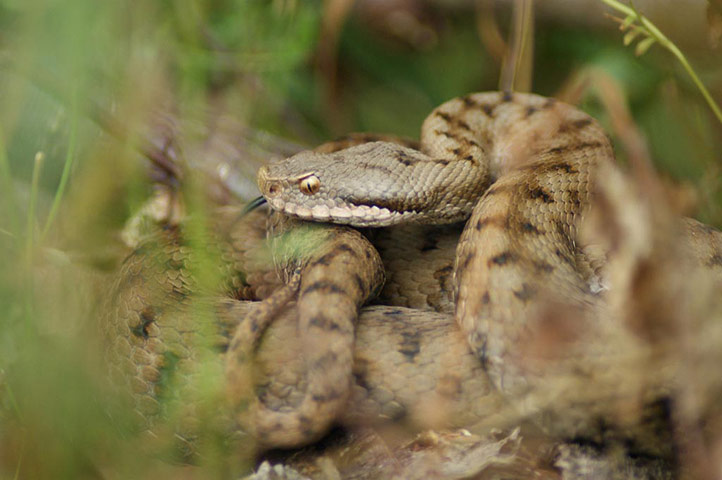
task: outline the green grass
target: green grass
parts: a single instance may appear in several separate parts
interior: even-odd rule
[[[646,53],[656,42],[669,51],[679,62],[693,82],[718,120],[722,123],[722,111],[685,56],[676,44],[667,38],[651,21],[632,6],[628,6],[616,0],[600,0],[605,4],[626,16],[621,22],[620,30],[627,32],[623,38],[624,45],[629,45],[640,37],[635,49],[635,55],[640,56]]]
[[[81,0],[25,2],[6,0],[0,2],[0,221],[0,478],[98,478],[175,478],[181,468],[165,460],[174,459],[172,434],[150,441],[135,430],[132,413],[106,389],[99,332],[100,299],[110,289],[111,273],[125,254],[117,236],[121,226],[153,190],[137,146],[155,130],[154,111],[169,109],[190,133],[180,142],[187,146],[202,142],[193,125],[213,126],[218,115],[231,115],[243,125],[311,145],[348,131],[365,130],[414,135],[430,109],[452,96],[496,88],[500,69],[478,39],[473,11],[438,11],[439,24],[429,23],[438,40],[420,49],[378,33],[359,17],[345,19],[336,45],[338,73],[334,91],[317,68],[315,53],[321,37],[322,1],[174,0],[139,2]],[[663,173],[688,183],[700,192],[696,212],[707,222],[722,226],[722,185],[718,163],[722,157],[722,130],[709,99],[722,97],[722,63],[711,61],[716,52],[699,48],[685,56],[662,41],[661,33],[636,16],[635,22],[682,61],[682,69],[664,52],[653,49],[640,58],[622,44],[618,33],[550,22],[536,24],[534,85],[539,93],[553,94],[575,73],[592,67],[604,70],[617,82]],[[204,289],[215,290],[222,279],[216,269],[221,254],[207,247],[209,225],[201,185],[190,180],[181,190],[191,217],[187,242],[195,253],[192,268]],[[238,464],[210,428],[193,478],[228,478]],[[202,348],[199,388],[212,406],[219,374],[212,349]],[[94,105],[113,114],[129,135],[111,136],[94,118]],[[583,106],[607,123],[598,103],[587,99]],[[196,340],[208,348],[206,334]],[[209,314],[201,309],[196,314],[200,320]],[[185,158],[197,165],[205,159]]]

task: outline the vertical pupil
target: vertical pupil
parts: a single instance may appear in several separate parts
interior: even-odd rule
[[[310,195],[315,193],[318,189],[318,180],[314,177],[309,177],[300,181],[299,186],[301,191],[306,194]]]

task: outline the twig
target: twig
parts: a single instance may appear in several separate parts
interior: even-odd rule
[[[478,34],[482,44],[485,49],[497,63],[502,64],[508,48],[507,44],[502,34],[494,14],[494,6],[491,0],[476,0],[476,25]]]

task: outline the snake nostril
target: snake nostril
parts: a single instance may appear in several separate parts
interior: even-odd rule
[[[140,314],[140,323],[135,326],[130,328],[133,335],[140,338],[148,339],[150,335],[150,328],[151,324],[155,321],[156,314],[152,306],[146,306]]]
[[[269,196],[275,196],[279,194],[281,189],[279,184],[275,182],[273,182],[268,186],[268,190],[267,191]]]

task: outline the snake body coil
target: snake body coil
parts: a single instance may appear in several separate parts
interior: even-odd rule
[[[516,340],[530,324],[530,318],[537,314],[535,299],[545,291],[553,293],[570,305],[586,305],[595,302],[589,283],[576,263],[580,252],[576,235],[580,215],[588,209],[594,174],[600,163],[612,163],[613,154],[609,140],[595,120],[573,107],[538,95],[493,92],[474,94],[448,101],[430,113],[422,127],[419,151],[387,142],[374,142],[331,153],[303,152],[282,162],[262,167],[258,175],[259,187],[273,208],[300,218],[365,226],[383,226],[407,222],[447,223],[470,218],[459,243],[455,268],[456,320],[499,387],[504,390],[524,381],[529,372],[519,372],[520,364],[513,359]],[[313,189],[305,188],[312,178]]]
[[[320,222],[317,246],[303,260],[300,275],[269,300],[251,305],[226,301],[225,316],[235,333],[225,358],[230,401],[238,409],[243,395],[254,397],[238,419],[265,447],[301,445],[319,437],[334,421],[357,423],[380,418],[410,418],[422,426],[461,425],[493,415],[500,398],[487,382],[487,374],[499,391],[516,400],[539,385],[556,369],[589,379],[595,373],[584,363],[606,341],[599,326],[608,325],[604,272],[599,268],[607,253],[591,255],[578,232],[598,193],[602,172],[615,171],[612,147],[597,121],[570,105],[537,95],[494,92],[473,94],[444,103],[425,119],[419,144],[357,137],[261,167],[257,183],[272,208],[293,217]],[[357,310],[369,299],[383,275],[378,255],[365,237],[352,230],[329,223],[366,227],[389,226],[411,222],[424,235],[410,261],[404,263],[399,252],[409,245],[393,245],[392,236],[377,240],[387,277],[405,285],[387,285],[381,297],[403,307],[425,306],[446,314],[379,306]],[[159,313],[143,305],[148,296],[125,281],[128,290],[115,301],[123,306],[112,320],[119,337],[123,328],[145,332],[132,338],[133,351],[153,360],[161,359],[162,344],[148,316]],[[549,318],[570,320],[579,336],[554,362],[529,362],[528,346],[536,346]],[[719,232],[701,234],[700,224],[686,223],[681,227],[702,265],[722,256]],[[454,243],[454,225],[433,231],[428,225],[449,224],[466,220],[451,267],[449,254],[431,259],[428,252]],[[434,423],[428,413],[443,404],[450,418]],[[449,305],[438,287],[453,286],[454,303]],[[181,267],[168,274],[165,284],[185,278]],[[428,276],[423,295],[408,286]],[[433,272],[408,273],[428,260]],[[249,369],[253,361],[263,374],[250,376]],[[450,310],[454,310],[456,329],[450,320]]]

